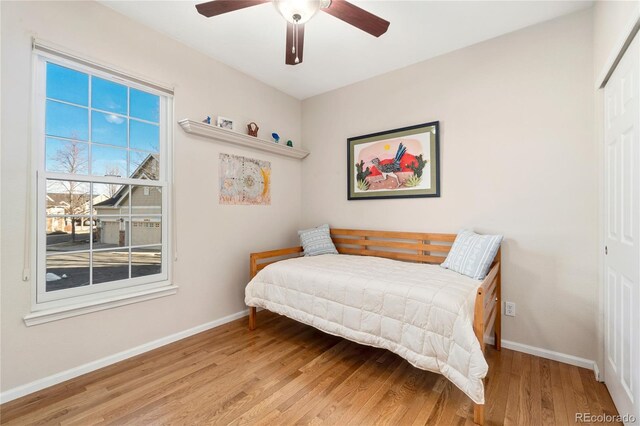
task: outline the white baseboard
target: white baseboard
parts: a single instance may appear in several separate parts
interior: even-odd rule
[[[596,380],[600,381],[600,373],[596,361],[579,357],[550,350],[502,339],[502,347],[508,349],[564,363],[588,369],[594,371],[594,373]],[[485,342],[489,344],[494,344],[494,336],[485,336]]]
[[[17,387],[0,393],[0,403],[4,403],[21,397],[79,376],[99,369],[168,344],[227,323],[248,315],[248,310],[244,310],[216,320],[158,339],[153,341],[85,364]]]

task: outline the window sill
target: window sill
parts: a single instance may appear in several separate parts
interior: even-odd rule
[[[178,286],[170,285],[127,294],[105,298],[105,299],[88,302],[56,308],[33,312],[25,316],[24,319],[26,326],[32,326],[99,311],[167,296],[177,294]]]

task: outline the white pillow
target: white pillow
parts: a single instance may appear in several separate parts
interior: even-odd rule
[[[458,233],[446,260],[440,265],[443,267],[478,280],[484,279],[488,272],[503,239],[503,235],[480,235],[468,230],[462,230]]]
[[[304,256],[313,256],[325,254],[338,254],[336,248],[330,236],[329,224],[325,224],[318,227],[298,231],[299,236],[304,250]]]

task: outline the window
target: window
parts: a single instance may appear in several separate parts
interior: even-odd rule
[[[156,89],[88,65],[52,55],[38,54],[36,58],[35,137],[37,145],[37,249],[36,306],[55,307],[151,289],[169,284],[169,134],[169,116],[171,96]]]

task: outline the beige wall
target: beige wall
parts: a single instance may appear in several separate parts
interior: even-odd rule
[[[33,35],[99,61],[175,87],[175,118],[199,119],[216,113],[243,121],[257,121],[264,132],[278,131],[286,139],[300,140],[300,102],[284,94],[140,25],[94,2],[73,2],[67,3],[1,2],[2,71],[2,134],[1,289],[1,387],[3,391],[243,310],[243,291],[248,278],[248,252],[292,244],[300,221],[300,161],[216,143],[187,135],[175,125],[175,178],[179,259],[175,264],[175,283],[181,287],[177,295],[27,328],[21,319],[30,311],[31,283],[21,281],[24,237],[27,154],[29,148],[29,98],[31,79],[31,39]],[[272,206],[223,206],[218,204],[218,152],[244,155],[272,161]]]
[[[303,101],[303,139],[311,154],[303,166],[303,226],[327,222],[333,226],[379,229],[453,232],[469,226],[482,233],[504,233],[504,298],[517,303],[517,317],[503,319],[504,339],[595,360],[598,344],[596,340],[598,204],[597,155],[593,132],[594,94],[591,9],[495,39]],[[346,200],[346,138],[435,120],[441,122],[441,198],[353,201]]]

